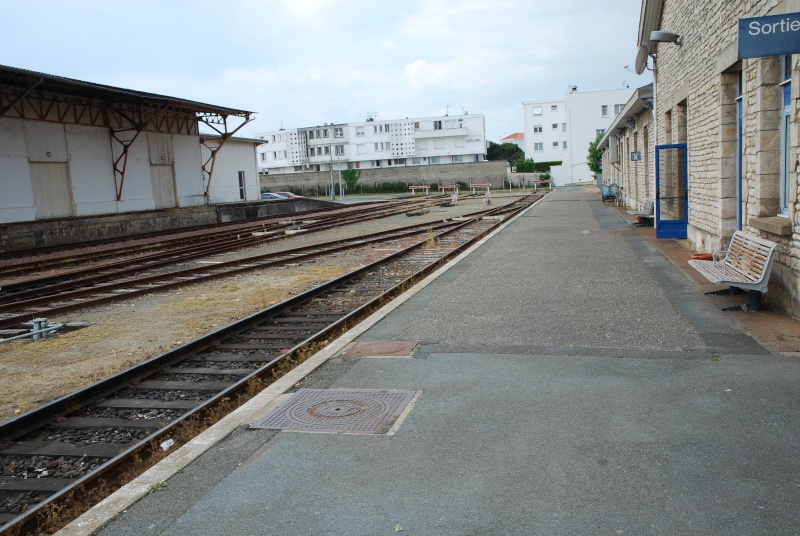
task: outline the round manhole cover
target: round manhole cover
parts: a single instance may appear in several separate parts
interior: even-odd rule
[[[415,391],[373,390],[335,390],[301,389],[262,419],[252,425],[251,428],[338,433],[344,432],[377,434],[387,432],[414,396]]]

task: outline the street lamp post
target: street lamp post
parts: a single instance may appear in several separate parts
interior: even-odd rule
[[[340,158],[341,154],[339,150],[339,146],[335,144],[335,149],[337,156],[338,173],[340,193],[340,199],[343,199],[344,195],[342,186],[341,163]],[[337,131],[334,127],[334,140],[341,140],[343,137],[343,133],[341,130]]]

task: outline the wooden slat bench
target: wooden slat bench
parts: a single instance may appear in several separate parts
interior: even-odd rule
[[[654,200],[647,200],[641,205],[640,210],[636,211],[626,211],[630,214],[634,216],[643,218],[644,222],[644,225],[652,225],[653,220],[654,216],[653,212],[654,210]]]
[[[733,236],[727,251],[713,253],[713,260],[689,260],[689,264],[707,279],[716,285],[727,285],[731,287],[749,290],[750,297],[747,309],[753,311],[759,311],[761,304],[761,294],[766,292],[772,265],[777,254],[778,244],[737,230]],[[736,310],[744,307],[732,307],[724,310]]]

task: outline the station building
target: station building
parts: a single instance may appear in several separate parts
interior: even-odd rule
[[[595,181],[587,162],[589,144],[594,141],[599,133],[603,133],[621,110],[633,91],[628,88],[615,90],[580,92],[573,86],[563,98],[547,100],[531,100],[523,102],[524,126],[524,150],[526,158],[530,158],[537,162],[548,162],[561,161],[562,165],[551,167],[550,174],[556,186]]]
[[[281,130],[255,135],[264,142],[258,149],[258,168],[263,175],[278,175],[333,171],[340,169],[381,169],[481,162],[486,160],[485,120],[483,114],[465,114],[456,116],[445,116],[379,121],[370,118],[366,122],[335,124]]]
[[[260,200],[255,147],[261,142],[232,136],[254,117],[252,112],[86,82],[0,65],[0,236],[4,237],[0,249],[30,247],[148,231],[195,223],[212,223],[220,217],[212,210],[187,210],[223,203],[237,203]],[[201,124],[210,134],[200,133]],[[80,234],[91,226],[94,231]]]
[[[637,89],[603,137],[603,182],[621,184],[627,204],[635,208],[652,199],[657,209],[656,227],[658,237],[682,239],[695,253],[724,250],[736,229],[780,244],[770,281],[769,298],[791,312],[800,313],[800,238],[798,208],[798,140],[800,80],[798,56],[800,40],[800,2],[794,0],[706,3],[683,0],[642,0],[638,37],[637,70],[652,69],[654,84]],[[743,26],[768,23],[768,33],[781,34],[794,52],[752,52],[740,42],[740,20]]]

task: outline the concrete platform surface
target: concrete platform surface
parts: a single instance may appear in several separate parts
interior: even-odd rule
[[[362,327],[298,377],[303,388],[412,390],[418,394],[395,428],[386,435],[304,433],[246,428],[285,398],[275,391],[261,407],[251,407],[196,456],[173,462],[165,486],[130,505],[96,533],[108,536],[170,534],[213,535],[374,535],[667,534],[800,534],[800,391],[800,364],[795,353],[775,350],[759,340],[757,324],[747,325],[749,313],[719,311],[732,297],[711,298],[675,258],[674,241],[657,241],[625,220],[615,208],[601,202],[595,186],[558,189],[434,280],[414,289],[401,305]],[[410,358],[345,355],[354,341],[400,341],[420,340]],[[90,519],[96,511],[61,532],[65,534],[92,533]],[[784,316],[779,320],[794,328],[796,321]],[[294,391],[289,379],[280,390]]]

